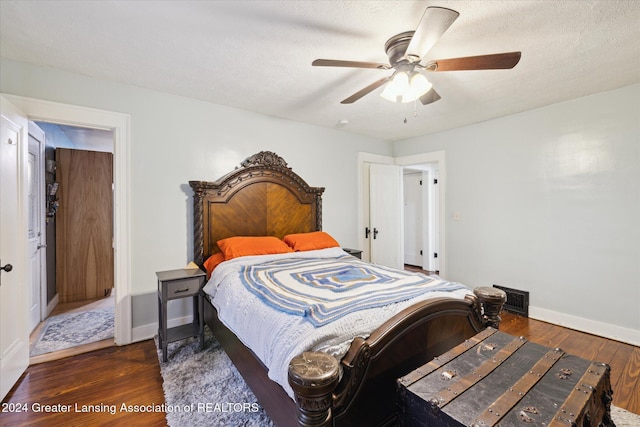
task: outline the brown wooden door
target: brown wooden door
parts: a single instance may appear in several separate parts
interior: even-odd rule
[[[111,153],[64,149],[57,149],[56,153],[59,206],[56,223],[56,280],[60,302],[69,302],[106,297],[114,285],[114,266],[112,242],[113,206],[112,184],[113,180],[113,157]]]

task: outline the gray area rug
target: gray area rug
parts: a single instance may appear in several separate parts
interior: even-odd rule
[[[618,407],[612,406],[611,409],[611,417],[617,427],[640,427],[640,415],[635,414]]]
[[[167,411],[167,422],[170,427],[222,426],[227,427],[245,426],[250,427],[267,427],[273,424],[224,351],[209,330],[205,328],[206,333],[205,350],[200,351],[198,338],[193,338],[168,344],[168,362],[162,363],[162,352],[158,351]],[[612,407],[612,417],[617,427],[640,427],[640,416],[616,407]]]
[[[114,337],[114,307],[108,307],[77,313],[67,313],[50,317],[45,321],[45,325],[41,330],[38,337],[31,346],[30,351],[30,356],[34,356],[99,341]]]
[[[158,352],[164,388],[167,424],[171,427],[223,426],[228,427],[238,426],[255,427],[273,426],[273,424],[222,348],[208,328],[205,328],[205,349],[201,352],[198,338],[192,338],[168,344],[168,362],[162,362],[161,350]]]

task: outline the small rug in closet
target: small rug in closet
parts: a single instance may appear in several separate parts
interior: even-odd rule
[[[31,357],[50,352],[61,350],[114,337],[114,307],[108,307],[88,311],[73,313],[66,313],[49,317],[42,328],[37,338],[31,346],[30,353]]]
[[[192,338],[168,344],[168,362],[162,362],[162,352],[158,351],[166,405],[169,410],[166,415],[168,426],[173,427],[229,427],[233,426],[262,427],[274,426],[272,422],[229,358],[208,328],[206,328],[205,349],[200,351],[198,338]],[[617,407],[611,406],[611,416],[617,427],[640,427],[640,416]],[[190,411],[183,411],[186,406]]]

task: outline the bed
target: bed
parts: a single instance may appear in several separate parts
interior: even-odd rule
[[[236,336],[223,320],[230,314],[220,313],[209,298],[205,298],[204,317],[207,324],[276,426],[361,426],[392,425],[396,420],[396,379],[410,372],[440,354],[469,338],[488,326],[498,327],[504,295],[493,288],[481,287],[456,298],[445,296],[427,299],[404,306],[366,335],[353,337],[337,359],[317,351],[302,351],[282,369],[288,369],[290,388],[276,382],[269,377],[269,371],[257,353],[243,344],[248,339]],[[194,261],[201,266],[213,255],[221,251],[216,242],[235,236],[273,236],[279,239],[290,234],[322,231],[322,196],[324,188],[310,186],[290,168],[285,160],[273,152],[263,151],[248,158],[235,169],[214,182],[189,181],[194,193]],[[335,248],[327,256],[341,258],[340,248]]]

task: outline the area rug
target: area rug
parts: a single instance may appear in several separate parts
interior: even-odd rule
[[[205,426],[216,427],[220,426],[229,427],[241,426],[252,427],[267,427],[273,424],[224,351],[206,327],[205,350],[199,350],[199,339],[193,338],[168,344],[168,362],[162,362],[162,353],[158,351],[167,411],[167,422],[170,427],[194,427]],[[640,427],[640,416],[612,405],[611,412],[612,418],[617,427]]]
[[[46,321],[37,338],[30,347],[30,357],[65,349],[114,337],[114,307],[108,307],[88,311],[75,313],[67,313],[49,317]]]
[[[209,329],[205,327],[205,349],[201,351],[198,338],[192,338],[168,344],[168,362],[162,362],[162,353],[158,351],[164,390],[167,422],[170,427],[225,426],[267,427],[273,424],[247,385]]]

